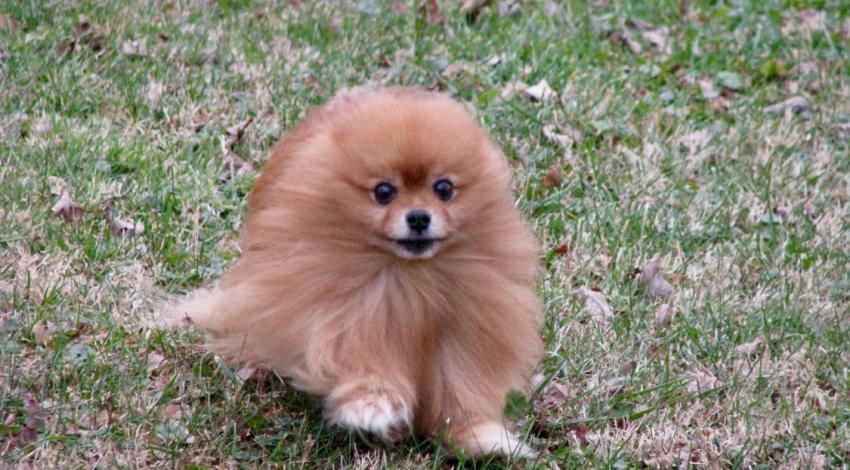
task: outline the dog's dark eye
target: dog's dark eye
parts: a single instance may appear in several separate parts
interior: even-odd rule
[[[441,200],[446,201],[452,198],[454,192],[454,188],[453,184],[449,181],[445,179],[441,179],[434,183],[433,189],[435,193]]]
[[[373,190],[375,201],[381,204],[387,204],[393,200],[397,193],[397,189],[389,183],[385,182],[380,182],[382,183],[377,184]]]

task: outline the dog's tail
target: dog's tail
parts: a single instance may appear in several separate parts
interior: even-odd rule
[[[520,440],[515,434],[510,431],[500,422],[493,420],[488,420],[471,425],[462,429],[452,437],[452,444],[456,447],[456,451],[466,457],[480,457],[488,455],[502,455],[517,458],[535,458],[538,453]]]
[[[201,289],[184,298],[178,299],[171,299],[163,303],[160,308],[161,313],[160,319],[163,326],[177,327],[182,326],[196,326],[203,330],[215,329],[213,318],[223,300],[223,291],[217,288]]]

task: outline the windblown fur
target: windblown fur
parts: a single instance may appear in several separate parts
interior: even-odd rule
[[[336,424],[394,441],[409,432],[445,438],[446,444],[469,455],[496,453],[532,454],[503,424],[502,411],[507,391],[524,388],[543,348],[538,332],[542,309],[534,290],[537,273],[537,245],[510,198],[510,171],[505,159],[463,107],[446,96],[408,87],[374,92],[359,90],[345,92],[311,113],[277,144],[248,201],[249,211],[243,237],[243,256],[215,288],[196,292],[173,311],[207,333],[209,348],[235,363],[251,363],[268,367],[291,379],[295,387],[322,396],[327,419]],[[386,233],[401,210],[427,205],[444,224],[448,234],[432,257],[405,259],[389,248]],[[376,180],[395,180],[401,189],[392,204],[378,205],[370,194]],[[432,179],[446,176],[455,180],[456,196],[445,202],[432,197]]]

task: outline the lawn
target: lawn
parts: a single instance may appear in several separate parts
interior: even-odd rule
[[[234,370],[202,349],[198,332],[157,327],[157,302],[213,282],[236,260],[244,201],[274,142],[308,110],[347,86],[413,84],[448,92],[467,104],[502,147],[514,170],[516,201],[540,240],[547,351],[527,399],[513,397],[507,409],[541,456],[525,468],[850,467],[850,3],[843,0],[625,1],[498,1],[462,10],[459,2],[439,1],[421,11],[413,2],[220,0],[112,1],[0,0],[0,467],[220,467],[391,468],[502,467],[506,461],[456,462],[427,440],[409,440],[392,448],[373,448],[322,422],[316,399],[291,389],[272,373]]]

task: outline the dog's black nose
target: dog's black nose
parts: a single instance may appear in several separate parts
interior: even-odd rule
[[[406,213],[406,220],[410,229],[420,234],[427,230],[430,223],[430,213],[424,210],[414,210]]]

